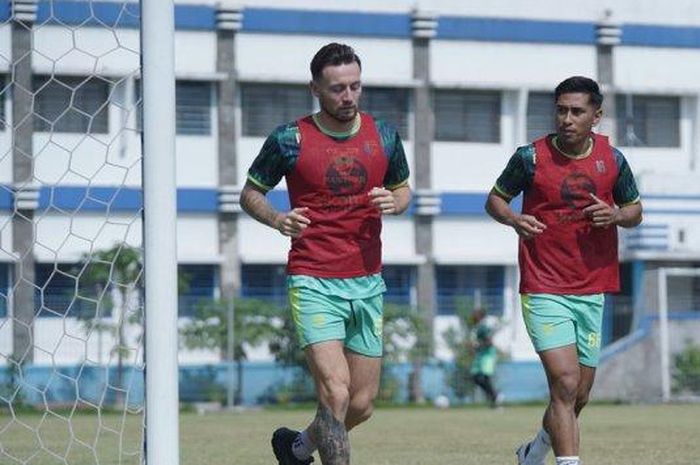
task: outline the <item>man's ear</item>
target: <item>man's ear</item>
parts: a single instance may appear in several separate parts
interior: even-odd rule
[[[310,80],[312,81],[309,81],[309,87],[311,92],[314,97],[319,98],[320,94],[320,90],[318,85],[314,80]]]
[[[603,114],[603,110],[602,107],[599,107],[599,108],[595,110],[594,117],[593,126],[597,126],[600,122],[602,118]]]

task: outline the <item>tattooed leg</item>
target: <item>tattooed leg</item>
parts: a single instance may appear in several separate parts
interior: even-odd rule
[[[315,419],[311,426],[321,460],[323,465],[349,465],[350,461],[350,446],[347,431],[343,422],[337,419],[328,407],[319,403],[317,414]]]

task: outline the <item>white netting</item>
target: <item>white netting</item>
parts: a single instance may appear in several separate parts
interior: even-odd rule
[[[136,87],[139,70],[138,3],[116,3],[44,1],[39,4],[23,0],[0,12],[0,273],[0,463],[63,464],[136,464],[142,461],[143,411],[143,382],[141,258],[141,148],[137,123]]]

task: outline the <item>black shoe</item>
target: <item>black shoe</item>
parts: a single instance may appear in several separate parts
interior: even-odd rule
[[[289,429],[285,427],[281,427],[274,431],[271,441],[272,448],[279,465],[306,465],[311,464],[314,460],[313,456],[305,460],[300,460],[296,458],[293,453],[292,448],[293,443],[299,433],[300,432]]]

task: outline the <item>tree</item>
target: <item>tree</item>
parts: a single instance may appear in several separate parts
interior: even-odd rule
[[[116,389],[115,403],[119,405],[123,404],[123,359],[128,353],[125,338],[125,324],[143,321],[140,302],[142,267],[140,250],[121,243],[107,249],[84,254],[76,270],[78,281],[78,299],[96,304],[93,311],[88,311],[82,305],[75,316],[84,322],[88,332],[97,331],[99,336],[102,332],[109,332],[116,338],[117,344],[112,353],[117,356]],[[135,305],[137,310],[128,312]]]
[[[426,341],[430,341],[429,336],[430,327],[426,323],[424,317],[417,311],[408,306],[392,304],[386,304],[384,308],[383,338],[384,350],[381,385],[379,399],[387,401],[393,401],[399,387],[399,383],[392,374],[390,370],[390,365],[401,362],[408,361],[414,365],[414,370],[408,384],[410,390],[412,382],[418,382],[421,377],[415,378],[415,366],[423,363],[426,352]],[[409,399],[413,399],[413,395],[409,393]]]
[[[241,403],[243,380],[243,363],[247,358],[246,348],[259,345],[272,340],[281,333],[282,321],[281,317],[282,311],[273,303],[261,300],[240,298],[234,300],[234,358],[237,370],[237,383],[234,403]],[[186,348],[193,349],[205,349],[218,350],[222,358],[225,358],[228,341],[228,316],[230,309],[230,301],[219,299],[203,301],[198,305],[193,316],[181,329],[181,334]]]
[[[683,393],[696,394],[700,393],[700,346],[689,339],[685,341],[685,347],[683,351],[674,356],[674,366],[673,379],[674,383],[673,388],[675,393]]]
[[[408,361],[412,361],[421,354],[421,348],[418,343],[427,331],[427,327],[419,314],[408,306],[392,304],[385,304],[383,312],[383,347],[382,374],[379,397],[380,400],[393,401],[401,385],[389,369],[392,364]],[[293,383],[291,396],[286,395],[289,390],[289,386],[281,387],[279,391],[285,391],[285,396],[302,401],[312,400],[315,395],[314,388],[303,351],[299,345],[293,321],[290,312],[286,310],[282,318],[282,325],[278,327],[277,332],[274,339],[270,341],[270,350],[277,362],[289,366],[298,366],[304,370]]]
[[[454,356],[454,367],[448,372],[447,379],[447,383],[452,389],[456,397],[463,398],[473,393],[474,387],[471,376],[471,366],[474,359],[474,353],[472,335],[475,327],[472,315],[476,307],[474,300],[466,298],[458,299],[455,303],[455,313],[458,318],[458,326],[449,328],[442,333],[446,344],[452,352]],[[498,328],[498,323],[494,323],[494,329]],[[503,355],[499,353],[499,357]]]

